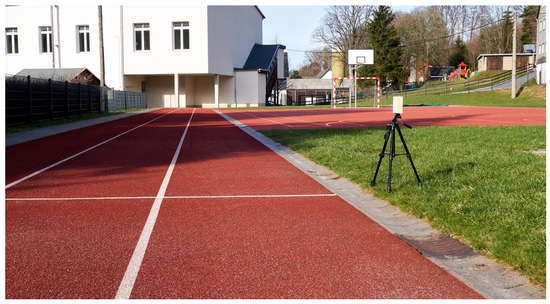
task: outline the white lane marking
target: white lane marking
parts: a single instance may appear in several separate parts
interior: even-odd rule
[[[249,113],[243,112],[237,112],[239,113],[247,115],[258,118],[262,119],[275,123],[283,125],[288,127],[293,128],[293,126],[291,125],[286,124],[269,119],[255,115]]]
[[[164,196],[164,199],[212,199],[235,198],[277,198],[310,197],[333,197],[338,195],[330,192],[326,194],[284,194],[262,195],[263,194],[255,195],[211,195],[195,196],[191,195],[175,196]],[[55,198],[6,198],[5,201],[63,201],[86,200],[122,200],[145,199],[157,199],[153,196],[143,196],[127,197],[77,197]]]
[[[59,165],[69,160],[81,155],[94,149],[119,137],[131,132],[165,116],[177,110],[177,109],[169,112],[138,126],[119,134],[113,137],[91,147],[73,155],[44,168],[26,176],[9,184],[5,186],[5,190],[19,183],[50,169]]]
[[[115,299],[129,299],[136,279],[140,269],[144,256],[146,250],[163,200],[175,166],[192,119],[195,112],[195,108],[191,115],[166,173],[150,212],[137,244],[115,297]]]

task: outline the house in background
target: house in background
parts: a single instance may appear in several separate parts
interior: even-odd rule
[[[478,65],[478,72],[487,71],[507,71],[512,70],[513,64],[513,53],[507,54],[481,54],[477,57]],[[516,56],[516,68],[525,68],[529,65],[534,65],[535,61],[535,54],[531,53],[517,53]]]
[[[24,69],[15,75],[25,77],[29,76],[33,78],[48,79],[55,81],[74,83],[78,83],[88,85],[100,85],[100,79],[98,78],[86,68],[67,68],[55,69],[52,68],[48,69]]]
[[[539,7],[539,10],[537,20],[537,28],[536,51],[536,70],[537,84],[546,83],[546,10],[544,5]]]
[[[265,17],[257,6],[115,6],[54,5],[50,6],[5,6],[5,25],[6,45],[5,68],[7,74],[15,74],[24,69],[35,69],[86,68],[95,75],[102,76],[100,45],[103,45],[105,85],[116,89],[148,93],[148,107],[226,107],[263,105],[276,80],[284,77],[284,45],[265,46],[262,52],[252,52],[255,48],[262,45],[262,22]],[[245,70],[247,61],[267,62],[267,68],[258,65]],[[103,29],[103,40],[99,34],[99,23]]]

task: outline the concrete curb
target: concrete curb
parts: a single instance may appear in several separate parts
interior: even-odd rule
[[[86,127],[108,122],[152,111],[157,109],[145,109],[143,110],[104,117],[59,125],[46,127],[32,130],[6,134],[5,141],[5,147],[26,142],[57,134],[66,132]]]
[[[307,159],[301,155],[274,141],[242,123],[214,109],[220,115],[269,148],[355,207],[395,235],[403,239],[420,241],[435,239],[444,235],[421,220],[403,212],[398,208],[363,191],[359,186],[331,171]],[[479,254],[475,254],[464,257],[459,255],[424,256],[453,275],[486,298],[493,299],[546,299],[546,290],[531,284],[526,276],[503,265]],[[417,248],[413,245],[409,245],[421,252],[423,248]]]

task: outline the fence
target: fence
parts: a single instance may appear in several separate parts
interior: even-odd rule
[[[474,80],[468,79],[464,81],[430,81],[426,82],[421,86],[417,88],[406,89],[401,89],[399,93],[406,96],[443,95],[460,92],[465,92],[469,93],[475,90],[481,90],[479,89],[489,90],[498,89],[499,85],[509,81],[512,79],[512,71],[505,71],[489,78]],[[529,79],[529,75],[534,75],[533,67],[531,64],[523,67],[518,68],[516,77],[525,76]],[[387,92],[386,99],[392,93],[397,91]]]
[[[106,106],[106,111],[117,111],[129,109],[134,108],[147,108],[147,95],[144,93],[133,92],[127,91],[118,91],[108,88],[104,92],[105,96]]]
[[[5,80],[6,126],[10,126],[41,121],[60,119],[100,112],[101,92],[101,87],[49,80],[18,76],[14,76]],[[146,107],[146,95],[141,93],[113,91],[109,88],[104,94],[106,102],[106,111],[114,111],[122,109]]]

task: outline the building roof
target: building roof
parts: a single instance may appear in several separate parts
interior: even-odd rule
[[[48,69],[23,69],[15,75],[20,76],[29,76],[33,78],[47,79],[51,79],[55,81],[65,81],[86,84],[99,84],[99,79],[92,73],[86,68],[58,68],[56,69],[50,68]]]
[[[332,90],[334,85],[332,79],[315,79],[288,79],[287,84],[287,89],[290,90]],[[350,80],[344,79],[342,83],[338,88],[348,88]]]
[[[478,61],[481,57],[485,57],[502,56],[513,56],[513,54],[511,53],[504,53],[502,54],[480,54],[477,58]],[[516,53],[516,56],[533,56],[536,54],[532,53]]]
[[[243,70],[268,70],[273,60],[277,54],[277,51],[281,48],[285,49],[286,47],[283,45],[277,44],[269,45],[255,44],[253,48],[250,53],[248,58],[242,69]]]

